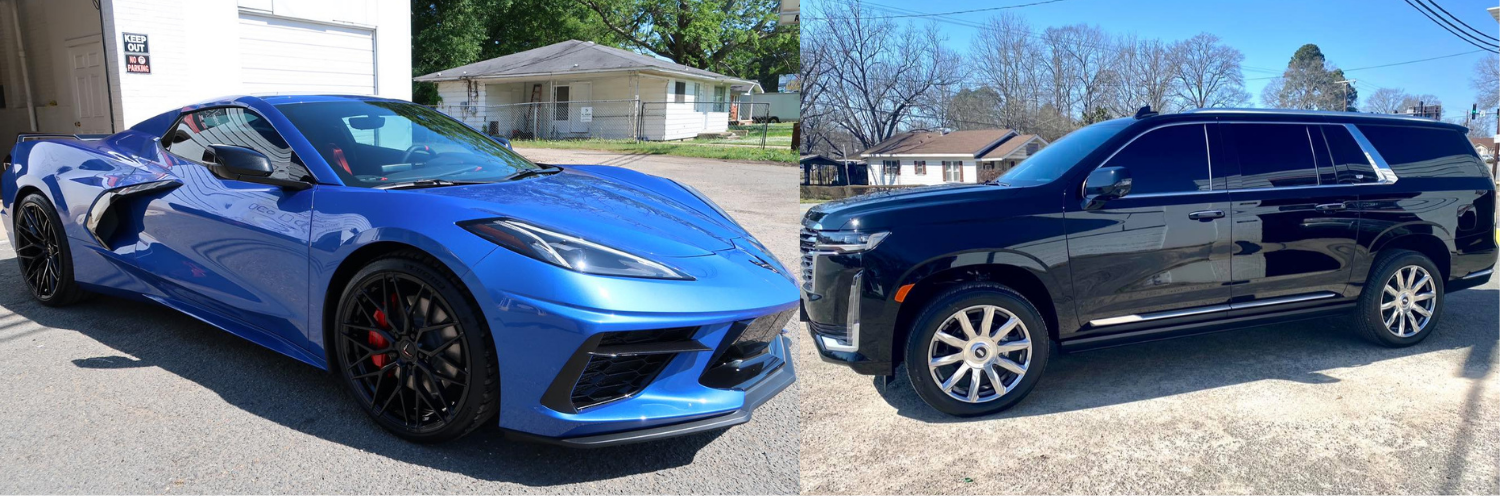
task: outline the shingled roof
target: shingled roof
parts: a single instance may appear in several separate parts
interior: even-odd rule
[[[975,130],[957,131],[945,133],[938,131],[915,131],[898,134],[858,154],[867,157],[896,156],[967,156],[975,158],[997,158],[1009,154],[1036,135],[1021,135],[1010,129]],[[1003,153],[996,152],[1005,149]]]
[[[757,82],[732,77],[620,49],[577,40],[570,40],[416,77],[415,81],[432,82],[474,78],[506,78],[563,76],[579,74],[620,71],[645,71],[695,77],[760,88]]]

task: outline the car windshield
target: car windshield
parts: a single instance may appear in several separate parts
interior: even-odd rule
[[[1012,185],[1032,185],[1043,184],[1055,180],[1070,169],[1087,155],[1133,122],[1133,119],[1117,119],[1099,123],[1073,131],[1056,141],[1046,146],[997,179],[996,182]]]
[[[281,104],[276,106],[309,141],[346,185],[371,188],[421,184],[429,186],[505,180],[545,169],[468,126],[435,110],[414,103],[382,101],[342,101]]]

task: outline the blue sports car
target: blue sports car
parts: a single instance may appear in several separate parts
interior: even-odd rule
[[[376,423],[409,441],[436,442],[457,438],[490,421],[519,437],[576,446],[596,446],[641,441],[721,428],[749,421],[752,410],[794,382],[786,327],[800,296],[789,272],[727,213],[690,186],[617,167],[535,164],[513,152],[504,140],[491,138],[444,114],[409,102],[350,96],[246,96],[209,101],[170,111],[109,136],[22,135],[3,172],[3,216],[28,290],[43,304],[59,307],[96,292],[156,302],[333,374]]]

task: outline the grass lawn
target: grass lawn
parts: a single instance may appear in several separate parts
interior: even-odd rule
[[[754,146],[728,146],[701,142],[696,140],[680,142],[638,142],[631,140],[516,140],[513,145],[523,148],[579,149],[614,151],[618,152],[654,154],[727,160],[769,161],[790,164],[796,163],[799,157],[798,153],[790,148],[790,137],[784,145],[772,146],[769,141],[766,148],[758,148],[758,138]]]

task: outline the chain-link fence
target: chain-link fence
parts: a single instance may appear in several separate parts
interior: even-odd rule
[[[772,124],[769,103],[648,101],[628,100],[593,100],[587,101],[526,103],[488,106],[464,105],[437,105],[432,107],[490,135],[504,137],[513,141],[587,139],[649,141],[677,141],[697,145],[768,147],[791,147],[791,124]]]

